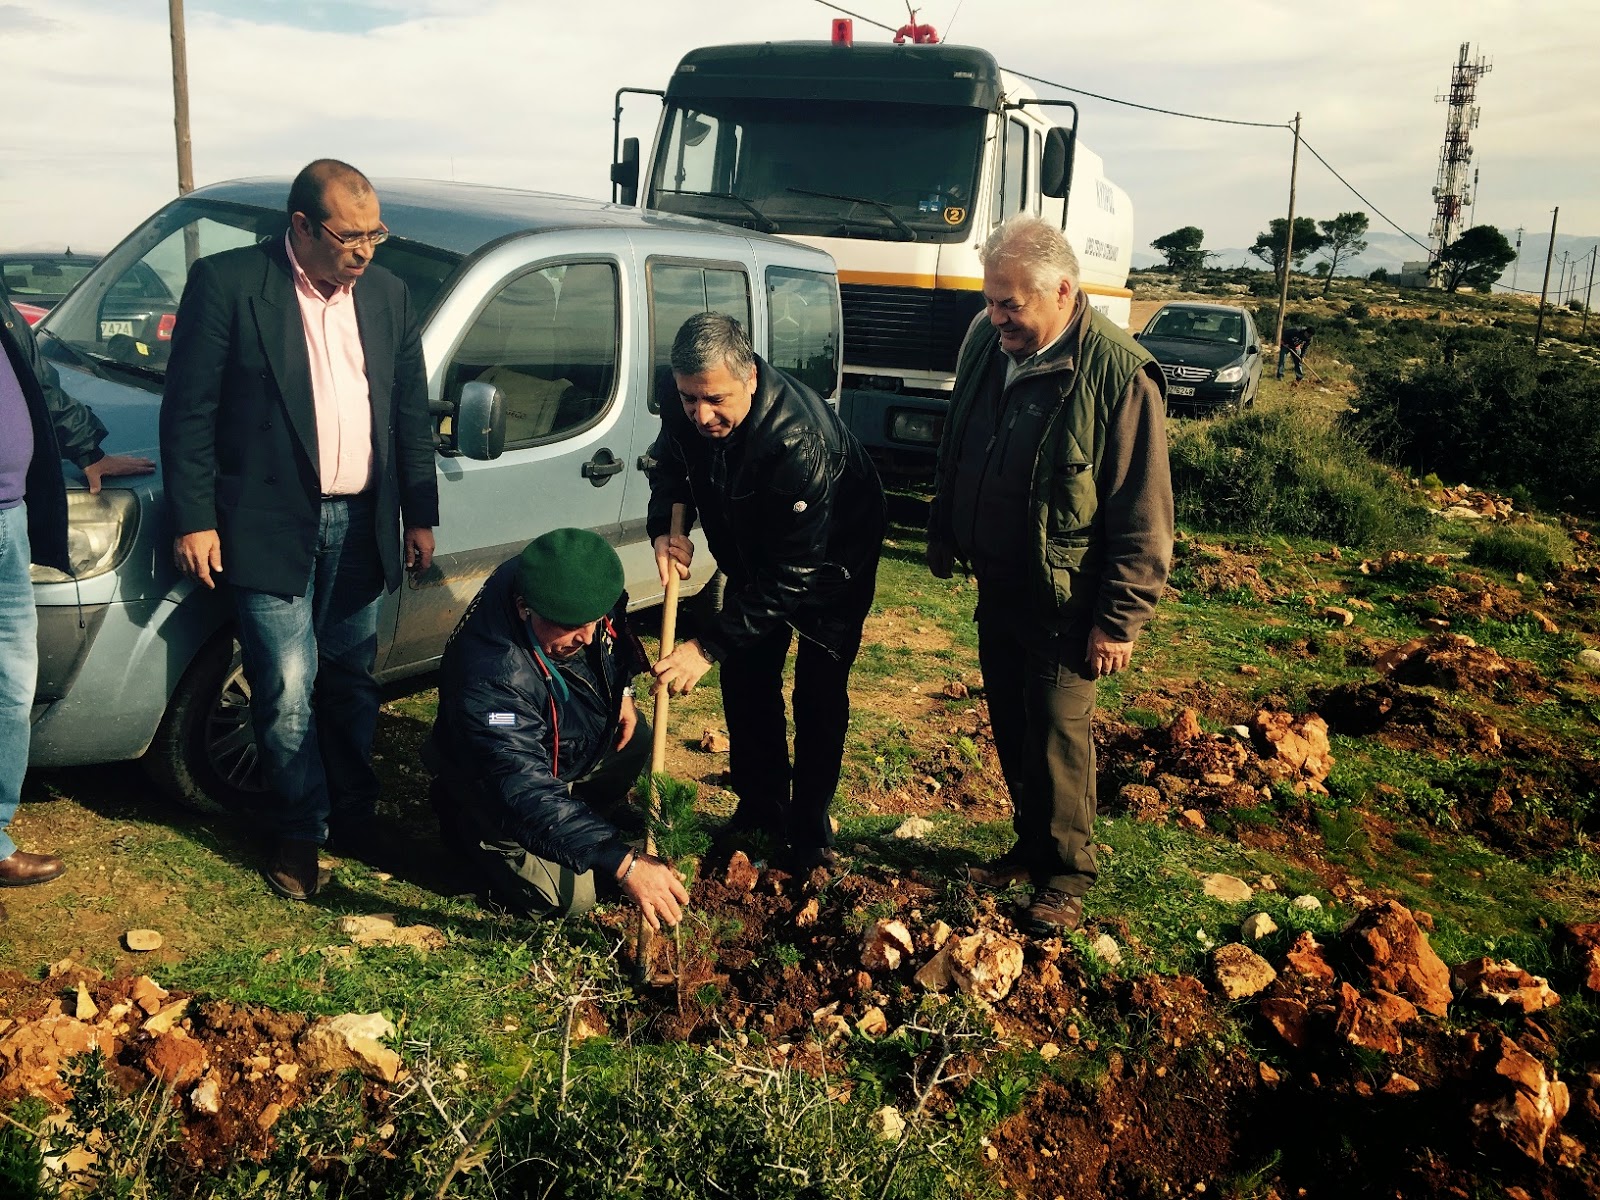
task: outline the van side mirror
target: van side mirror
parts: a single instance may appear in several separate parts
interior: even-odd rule
[[[460,453],[475,460],[492,461],[503,453],[506,429],[504,397],[498,388],[480,381],[472,381],[463,386],[455,417],[455,442]]]
[[[1070,131],[1059,126],[1052,126],[1046,134],[1042,156],[1040,188],[1043,195],[1055,198],[1066,198],[1070,191],[1075,150],[1075,130]]]
[[[611,181],[618,190],[617,197],[619,203],[630,207],[637,203],[640,166],[640,140],[636,137],[630,137],[623,140],[620,159],[611,166]]]

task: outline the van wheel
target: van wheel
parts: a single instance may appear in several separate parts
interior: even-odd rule
[[[179,803],[200,812],[253,817],[260,816],[268,797],[250,716],[250,687],[244,676],[239,648],[230,631],[225,630],[205,645],[180,681],[156,734],[141,763],[154,782]]]

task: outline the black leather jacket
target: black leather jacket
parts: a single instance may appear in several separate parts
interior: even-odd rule
[[[626,595],[616,604],[585,653],[580,670],[555,666],[566,682],[565,701],[553,693],[548,671],[535,654],[530,630],[517,613],[513,586],[516,558],[496,568],[462,618],[442,654],[436,722],[422,758],[438,773],[474,793],[485,812],[498,815],[501,835],[541,857],[581,872],[593,869],[614,873],[628,851],[620,831],[570,792],[570,784],[590,772],[616,740],[623,688],[647,665],[642,648],[627,626]]]
[[[652,540],[669,532],[673,504],[687,504],[686,532],[698,517],[713,555],[729,580],[722,612],[696,636],[714,660],[762,638],[786,623],[834,652],[856,639],[871,603],[885,525],[885,497],[874,466],[834,409],[805,386],[758,358],[756,391],[749,414],[727,438],[709,440],[696,431],[679,404],[666,404],[652,456],[648,533]]]

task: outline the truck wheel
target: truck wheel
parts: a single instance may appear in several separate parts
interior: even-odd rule
[[[141,763],[154,782],[178,802],[199,812],[252,817],[260,816],[268,797],[250,716],[250,687],[243,673],[240,652],[230,631],[224,630],[204,646],[180,681],[155,736]]]

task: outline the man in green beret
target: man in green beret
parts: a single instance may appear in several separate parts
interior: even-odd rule
[[[651,735],[633,700],[631,680],[650,664],[628,625],[623,567],[611,545],[591,531],[564,527],[545,534],[495,570],[461,619],[442,656],[436,723],[422,757],[436,775],[432,796],[448,841],[468,854],[485,875],[491,896],[508,907],[534,916],[561,916],[586,912],[599,896],[622,894],[639,908],[652,928],[678,923],[689,894],[668,864],[633,848],[606,814],[617,810],[648,760]]]

